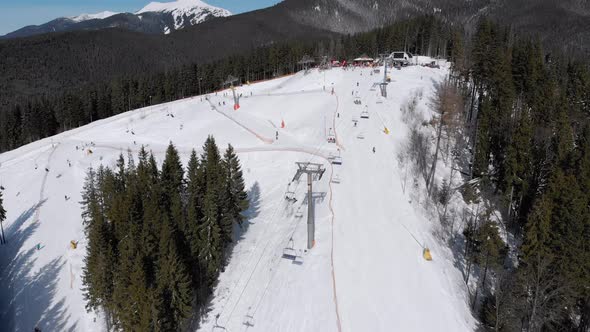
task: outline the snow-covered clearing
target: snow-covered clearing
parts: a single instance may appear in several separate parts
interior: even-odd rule
[[[447,70],[415,66],[392,72],[388,99],[382,100],[371,88],[383,75],[371,75],[370,69],[314,71],[237,88],[242,95],[240,110],[234,111],[230,90],[203,97],[195,97],[129,112],[42,140],[0,155],[0,183],[6,188],[4,196],[8,217],[4,225],[8,244],[1,247],[0,316],[8,331],[30,331],[37,325],[44,331],[102,331],[101,318],[85,311],[81,279],[86,244],[80,214],[80,193],[87,168],[101,164],[114,166],[119,153],[136,153],[143,144],[161,161],[170,140],[176,145],[185,164],[193,147],[199,150],[208,135],[214,135],[221,149],[231,142],[239,154],[251,199],[247,231],[239,241],[215,291],[210,310],[201,327],[202,331],[472,331],[475,324],[468,307],[466,290],[459,270],[454,267],[452,254],[432,233],[439,220],[427,220],[418,202],[402,191],[399,166],[396,157],[409,130],[401,120],[400,107],[415,89],[423,89],[425,96],[421,104],[424,110],[434,82],[446,77]],[[306,180],[290,185],[297,199],[294,204],[285,200],[286,188],[296,172],[296,160],[322,163],[328,168],[323,178],[313,184],[316,207],[316,245],[306,252]],[[301,253],[298,264],[280,257],[292,238],[294,249]],[[427,244],[435,258],[430,263],[422,259],[422,246]],[[326,143],[326,134],[335,126],[336,144]],[[331,165],[327,157],[341,154],[343,165]],[[357,90],[363,105],[352,103]],[[360,113],[367,108],[370,119],[360,119]],[[72,240],[79,241],[77,249],[69,247]]]

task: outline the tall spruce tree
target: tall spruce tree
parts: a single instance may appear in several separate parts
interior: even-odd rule
[[[220,270],[223,254],[223,244],[219,222],[219,213],[217,188],[213,186],[208,188],[204,201],[202,222],[199,226],[198,234],[200,251],[199,256],[200,263],[204,269],[205,278],[204,279],[209,286],[213,285]]]
[[[195,150],[193,149],[190,156],[187,168],[187,204],[186,208],[187,212],[186,227],[185,235],[190,253],[190,257],[191,275],[193,280],[193,284],[198,288],[200,287],[203,269],[199,259],[199,255],[202,249],[199,237],[199,228],[202,222],[203,214],[203,201],[204,197],[201,196],[201,187],[205,185],[201,179],[202,170]],[[196,296],[200,297],[200,291],[198,291]]]
[[[228,145],[223,161],[224,181],[222,195],[221,199],[223,207],[222,206],[221,227],[222,237],[225,246],[232,242],[232,234],[234,222],[241,226],[244,219],[243,213],[248,207],[248,200],[240,164],[237,156],[232,146]]]
[[[178,252],[174,238],[174,228],[170,225],[170,221],[165,217],[162,224],[159,251],[160,253],[158,262],[157,277],[157,309],[158,318],[155,331],[178,331],[182,329],[186,319],[190,316],[192,309],[192,292],[190,276]]]
[[[83,272],[84,295],[87,302],[87,309],[97,310],[104,309],[107,321],[107,326],[111,326],[113,322],[113,310],[112,303],[114,288],[112,267],[115,265],[115,253],[113,247],[113,235],[110,226],[105,218],[102,196],[107,195],[96,185],[104,175],[104,170],[101,166],[96,174],[91,168],[88,172],[82,195],[82,200],[83,210],[82,214],[86,236],[88,240],[87,250]]]

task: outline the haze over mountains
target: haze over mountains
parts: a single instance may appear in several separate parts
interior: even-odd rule
[[[142,33],[165,34],[207,21],[213,18],[231,16],[229,10],[209,5],[199,0],[177,0],[177,1],[162,3],[153,1],[135,13],[122,13],[107,11],[94,14],[83,14],[72,17],[61,17],[41,25],[35,25],[27,26],[7,34],[1,38],[13,38],[24,37],[46,33],[85,30],[99,30],[109,28],[121,28]]]

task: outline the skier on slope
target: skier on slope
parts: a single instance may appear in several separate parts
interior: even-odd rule
[[[375,147],[372,148],[373,153],[375,153]]]
[[[276,132],[276,140],[278,140],[278,139],[279,134],[277,130]]]

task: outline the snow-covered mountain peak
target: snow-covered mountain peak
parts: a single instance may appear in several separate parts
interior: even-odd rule
[[[172,15],[174,23],[174,30],[178,30],[188,25],[195,25],[203,22],[213,17],[224,17],[232,15],[228,10],[210,5],[198,0],[177,0],[177,1],[161,3],[162,2],[152,2],[134,14],[137,15],[150,12],[165,13]],[[168,27],[164,27],[164,33],[169,33],[171,29]]]
[[[201,11],[205,11],[216,14],[215,16],[230,16],[232,13],[225,9],[213,6],[199,0],[179,0],[171,2],[152,2],[150,3],[140,10],[135,13],[139,14],[147,12],[174,12],[178,14],[192,14]]]
[[[77,16],[69,17],[69,19],[75,22],[80,22],[89,20],[94,19],[104,19],[114,15],[119,14],[118,12],[104,11],[99,13],[93,14],[82,14]]]

